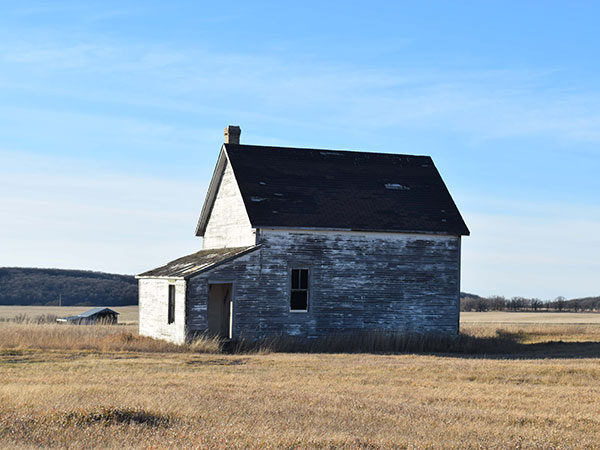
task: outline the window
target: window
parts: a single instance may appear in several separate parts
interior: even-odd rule
[[[290,311],[308,311],[308,276],[309,272],[308,269],[292,269],[291,274],[291,284],[290,307]]]
[[[168,288],[168,324],[170,324],[174,323],[175,317],[175,285],[169,285]]]

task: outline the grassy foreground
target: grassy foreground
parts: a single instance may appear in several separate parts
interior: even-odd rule
[[[0,324],[0,448],[333,448],[597,448],[600,419],[600,325],[513,325],[502,328],[472,324],[464,330],[472,339],[500,337],[498,343],[514,342],[509,353],[428,355],[422,354],[326,354],[254,353],[223,355],[204,345],[181,347],[140,338],[128,327],[63,327],[52,325]]]

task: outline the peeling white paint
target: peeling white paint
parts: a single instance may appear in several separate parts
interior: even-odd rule
[[[186,319],[185,315],[186,303],[186,280],[177,280],[172,283],[165,279],[146,279],[139,279],[139,335],[162,339],[176,343],[183,343],[186,338]],[[175,321],[168,325],[168,285],[175,284]]]
[[[255,244],[255,231],[251,226],[239,188],[235,179],[231,164],[227,161],[223,172],[215,199],[214,204],[210,213],[203,239],[203,247],[206,249],[214,248],[250,246]]]

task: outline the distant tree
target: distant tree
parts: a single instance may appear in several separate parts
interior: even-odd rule
[[[555,300],[554,302],[555,306],[558,311],[562,311],[564,310],[566,305],[566,301],[565,297],[561,296],[558,296]]]
[[[543,306],[543,302],[539,299],[538,298],[534,298],[530,300],[530,305],[533,310],[536,311],[542,307]]]
[[[502,296],[493,296],[488,298],[489,304],[489,309],[497,311],[501,311],[506,309],[507,305],[507,300]]]
[[[488,299],[484,298],[479,298],[475,300],[476,310],[478,312],[483,312],[488,311],[489,307],[488,303],[489,303]]]
[[[511,310],[515,311],[523,309],[526,305],[526,299],[522,297],[512,297],[509,302],[509,306]]]
[[[477,298],[469,297],[463,297],[460,302],[461,310],[466,312],[475,311],[477,310],[477,304],[479,300]]]

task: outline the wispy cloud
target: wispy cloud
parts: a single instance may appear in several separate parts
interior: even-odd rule
[[[390,68],[368,68],[345,63],[288,57],[284,54],[237,54],[233,52],[218,52],[191,46],[184,48],[116,43],[112,41],[90,41],[72,46],[62,42],[22,42],[16,47],[0,46],[0,61],[16,70],[42,66],[46,72],[43,78],[55,81],[49,89],[69,97],[100,98],[109,90],[123,103],[164,107],[189,111],[200,105],[216,105],[233,100],[232,107],[249,115],[260,113],[273,120],[287,112],[311,122],[327,126],[375,129],[386,127],[409,127],[424,129],[444,129],[482,139],[531,136],[600,143],[600,90],[582,90],[576,86],[548,88],[546,78],[556,76],[556,70],[476,70],[452,71],[396,65]],[[75,70],[79,80],[68,84],[59,82],[65,70]],[[28,76],[30,87],[36,92],[42,80]],[[90,93],[90,85],[97,76],[102,80]]]
[[[0,222],[0,266],[10,265],[74,267],[77,260],[81,268],[132,273],[141,271],[149,266],[159,265],[172,258],[198,250],[201,246],[200,238],[194,238],[194,226],[207,184],[200,180],[185,180],[139,176],[64,158],[51,159],[30,154],[0,151],[0,160],[9,164],[0,164],[0,215],[7,219]]]

